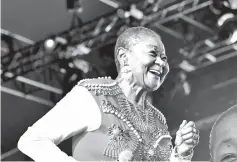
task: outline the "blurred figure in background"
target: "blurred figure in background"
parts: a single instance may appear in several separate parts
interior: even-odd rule
[[[210,144],[211,162],[236,162],[237,160],[237,105],[236,105],[226,110],[228,111],[223,112],[216,121],[213,126],[210,135]]]

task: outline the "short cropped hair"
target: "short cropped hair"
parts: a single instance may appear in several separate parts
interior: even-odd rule
[[[232,107],[222,113],[217,119],[213,125],[212,128],[210,135],[209,147],[210,151],[211,158],[213,158],[213,151],[215,135],[217,127],[223,120],[230,116],[234,114],[237,115],[237,105],[236,105]]]
[[[120,66],[119,62],[117,58],[118,50],[121,46],[122,47],[126,49],[129,49],[132,45],[136,45],[142,38],[142,36],[147,35],[157,37],[160,39],[160,37],[157,33],[150,29],[140,26],[136,27],[132,27],[127,29],[123,32],[120,35],[117,39],[114,52],[114,57],[117,70],[117,72],[120,72]]]

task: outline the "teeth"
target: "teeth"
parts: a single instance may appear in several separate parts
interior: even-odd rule
[[[156,75],[160,75],[162,73],[160,71],[152,70],[149,71],[156,74]]]

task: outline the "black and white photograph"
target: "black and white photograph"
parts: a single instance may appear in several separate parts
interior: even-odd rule
[[[1,150],[1,161],[71,162],[94,161],[104,161],[141,162],[145,161],[180,162],[237,162],[237,0],[1,0]]]

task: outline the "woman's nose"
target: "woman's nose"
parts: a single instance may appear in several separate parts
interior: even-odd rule
[[[164,61],[159,57],[158,56],[155,62],[157,64],[162,67],[166,66],[165,65],[165,61]]]

